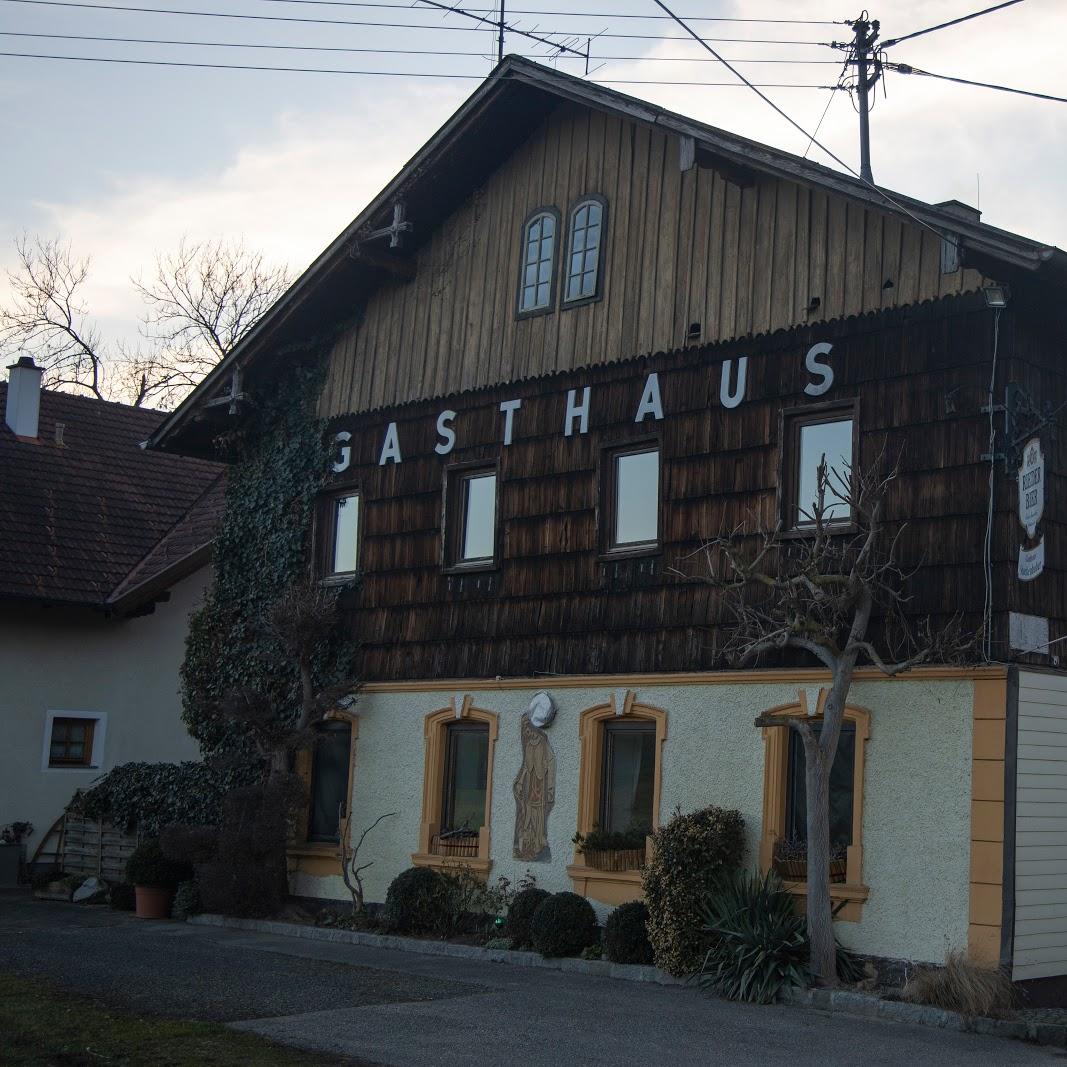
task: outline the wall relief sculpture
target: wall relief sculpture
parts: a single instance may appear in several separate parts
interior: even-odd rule
[[[518,860],[548,862],[551,856],[547,833],[548,818],[555,799],[556,773],[556,760],[546,732],[532,725],[529,714],[523,713],[521,720],[520,731],[522,750],[522,763],[513,787],[516,804],[516,814],[513,855]]]

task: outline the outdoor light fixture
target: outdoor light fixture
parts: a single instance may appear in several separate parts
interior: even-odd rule
[[[999,309],[1007,306],[1009,294],[1009,289],[1005,286],[985,286],[982,290],[987,307]]]

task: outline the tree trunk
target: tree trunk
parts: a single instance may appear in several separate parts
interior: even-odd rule
[[[830,893],[829,784],[832,759],[826,759],[814,734],[802,734],[805,749],[807,824],[807,886],[806,913],[810,945],[810,970],[821,985],[836,985],[836,949]]]

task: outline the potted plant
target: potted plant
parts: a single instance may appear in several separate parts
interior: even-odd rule
[[[775,843],[773,865],[775,870],[784,881],[807,881],[807,841],[788,839],[783,839]],[[830,846],[830,883],[845,883],[847,875],[847,846],[841,842]]]
[[[18,821],[7,824],[0,831],[0,888],[13,888],[20,884],[22,867],[24,856],[24,839],[34,831],[30,822]]]
[[[126,880],[134,886],[136,917],[146,919],[169,919],[174,893],[178,884],[192,877],[189,865],[172,861],[165,856],[158,840],[153,838],[144,840],[134,851],[127,862]]]
[[[625,831],[606,831],[595,825],[587,834],[577,833],[572,840],[576,847],[576,851],[584,857],[587,865],[601,870],[616,871],[643,869],[646,861],[646,838],[651,831],[649,827],[633,827]]]

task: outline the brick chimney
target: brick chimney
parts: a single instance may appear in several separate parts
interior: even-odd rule
[[[5,420],[9,428],[20,438],[35,440],[38,436],[41,386],[43,371],[37,367],[31,356],[23,356],[14,364],[10,365],[7,392]]]

